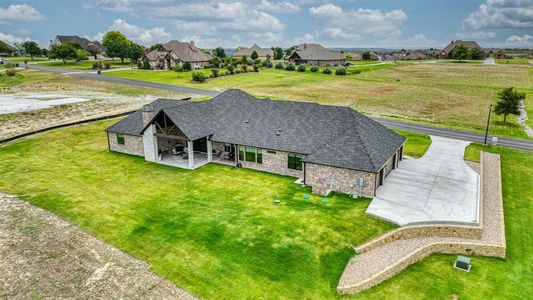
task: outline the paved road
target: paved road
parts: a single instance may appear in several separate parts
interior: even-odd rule
[[[52,67],[43,66],[35,64],[27,64],[28,68],[38,70],[52,72],[62,74],[67,74],[71,76],[83,78],[87,78],[102,81],[125,84],[133,85],[143,87],[159,89],[178,92],[192,95],[205,96],[215,96],[219,94],[219,92],[215,91],[179,86],[168,85],[164,84],[152,83],[143,81],[114,77],[98,75],[94,73],[86,72],[73,72],[72,70],[68,70]]]
[[[215,96],[220,93],[216,91],[202,89],[153,83],[136,80],[105,76],[95,74],[86,72],[72,73],[72,71],[53,67],[48,67],[35,64],[28,64],[28,68],[33,69],[63,74],[67,73],[71,76],[124,84],[128,84],[138,86],[179,92],[189,94],[203,96]],[[415,132],[450,138],[483,143],[485,135],[481,134],[436,127],[386,119],[375,118],[373,119],[390,128],[395,128]],[[513,148],[533,151],[533,140],[526,140],[514,138],[502,137],[498,137],[498,145]],[[492,141],[492,135],[489,135],[488,142]]]

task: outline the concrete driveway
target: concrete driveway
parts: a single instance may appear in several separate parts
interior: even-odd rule
[[[479,184],[480,176],[466,165],[463,159],[464,151],[469,142],[439,137],[431,136],[432,143],[424,156],[419,159],[407,158],[399,163],[399,167],[390,174],[382,187],[380,187],[366,212],[402,226],[415,223],[428,222],[478,223]]]

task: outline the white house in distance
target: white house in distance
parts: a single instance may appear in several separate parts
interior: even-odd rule
[[[152,69],[161,69],[168,70],[173,68],[177,65],[182,65],[187,62],[190,63],[193,69],[200,69],[208,66],[212,57],[195,46],[194,40],[188,43],[175,40],[172,40],[160,46],[159,48],[148,53],[142,59],[148,61]]]

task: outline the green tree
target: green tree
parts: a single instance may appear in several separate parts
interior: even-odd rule
[[[226,57],[226,55],[224,49],[220,47],[218,47],[214,49],[213,53],[215,57],[222,58]]]
[[[82,49],[76,49],[76,61],[81,61],[88,60],[88,55],[86,51]]]
[[[526,94],[522,92],[515,91],[512,86],[503,90],[498,93],[498,101],[495,106],[494,111],[497,115],[504,115],[504,123],[506,123],[506,119],[508,114],[512,114],[517,115],[520,113],[519,109],[520,101],[526,99]]]
[[[241,59],[240,63],[243,64],[248,64],[248,59],[246,55],[243,55],[241,58]]]
[[[21,45],[24,50],[25,54],[30,56],[31,60],[33,60],[33,57],[37,55],[41,55],[42,52],[38,44],[34,41],[27,41],[21,44]]]
[[[192,66],[191,63],[187,62],[186,62],[181,66],[183,66],[183,70],[185,71],[189,71],[192,70]]]
[[[453,49],[451,55],[452,59],[459,60],[459,61],[472,58],[471,57],[471,52],[469,48],[461,44]]]
[[[66,44],[57,45],[53,45],[50,50],[49,53],[49,58],[54,59],[61,59],[65,65],[67,60],[71,59],[73,60],[77,58],[77,55],[76,50],[71,44],[65,43]]]
[[[483,59],[484,54],[482,49],[478,47],[471,49],[471,58],[475,60]]]
[[[116,57],[120,58],[123,64],[125,58],[129,56],[129,48],[131,43],[121,32],[117,31],[110,31],[105,34],[102,40],[102,44],[107,50],[107,55],[111,57]]]
[[[283,49],[280,47],[272,47],[271,49],[273,50],[274,54],[274,58],[275,60],[279,60],[283,58]]]
[[[364,52],[362,54],[362,59],[366,61],[371,59],[371,53],[368,51]]]
[[[129,57],[132,63],[136,63],[144,54],[144,48],[141,46],[137,44],[132,42],[129,47],[128,50],[128,59]]]
[[[94,59],[97,59],[97,55],[101,53],[101,51],[99,47],[97,45],[93,44],[89,44],[87,47],[87,52],[92,56],[94,56]]]
[[[145,59],[143,62],[143,66],[142,64],[143,69],[147,70],[151,69],[150,63],[149,63],[148,59]]]
[[[296,48],[296,46],[291,46],[293,47],[290,47],[284,50],[284,55],[287,56],[291,54]]]
[[[149,49],[151,50],[149,51],[153,51],[158,49],[163,45],[159,43],[157,43],[155,44],[151,46],[150,47]]]
[[[255,60],[259,58],[257,57],[259,57],[257,52],[254,50],[251,54],[251,59]]]
[[[83,49],[82,45],[78,42],[74,41],[69,41],[64,44],[66,44],[71,45],[74,49],[78,50]]]

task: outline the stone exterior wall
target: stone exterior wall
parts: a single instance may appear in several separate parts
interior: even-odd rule
[[[376,174],[373,173],[342,168],[311,163],[306,163],[306,185],[312,186],[314,194],[327,195],[330,191],[334,191],[354,195],[358,195],[359,191],[355,186],[359,177],[365,178],[366,185],[363,189],[361,195],[367,197],[373,197],[375,193],[375,186]]]
[[[117,139],[117,134],[112,132],[108,132],[109,150],[123,153],[135,155],[144,156],[143,141],[143,137],[141,136],[128,135],[124,135],[124,140],[125,144],[123,145],[118,144]]]
[[[268,153],[267,149],[262,149],[262,164],[260,164],[244,161],[239,160],[243,167],[248,168],[279,174],[283,175],[296,177],[303,178],[303,171],[290,169],[288,167],[288,152],[280,151],[274,151],[277,153]]]

